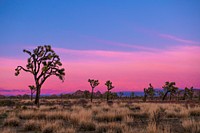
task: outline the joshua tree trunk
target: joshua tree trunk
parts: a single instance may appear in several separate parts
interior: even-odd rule
[[[40,103],[39,105],[40,93],[40,88],[42,87],[38,86],[37,87],[36,95],[35,102],[35,103],[39,109],[39,107]]]
[[[31,100],[32,102],[33,92],[32,91],[34,90],[31,90]]]
[[[93,99],[93,92],[94,88],[92,86],[92,90],[91,99],[91,103]]]
[[[143,98],[144,102],[146,102],[147,94],[145,92],[144,96],[144,100]]]
[[[164,102],[166,95],[167,97],[167,95],[169,91],[167,91],[163,97],[162,101],[163,100]]]
[[[107,92],[107,103],[109,99],[109,89]]]

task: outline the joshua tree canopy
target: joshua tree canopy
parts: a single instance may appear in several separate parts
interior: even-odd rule
[[[114,88],[114,86],[113,86],[111,81],[109,79],[108,82],[107,80],[105,84],[107,87],[107,91],[108,89],[107,94],[107,102],[109,100],[109,96],[110,90]]]
[[[106,81],[105,85],[106,85],[108,90],[110,90],[114,88],[114,86],[112,86],[112,82],[109,80],[107,81]]]
[[[172,95],[178,91],[178,87],[175,87],[175,84],[177,83],[173,82],[167,82],[169,81],[165,82],[165,84],[162,88],[164,89],[165,93],[165,95],[164,95],[162,100],[164,100],[168,93],[170,93],[170,101],[171,99],[171,95]]]
[[[155,91],[152,85],[150,84],[152,83],[150,83],[148,88],[146,88],[148,89],[144,88],[144,100],[145,102],[148,95],[151,97],[152,100],[155,94]]]
[[[90,84],[90,85],[92,88],[91,101],[92,103],[93,97],[93,92],[95,87],[99,85],[99,81],[97,80],[92,79],[88,79],[88,81]]]
[[[62,64],[59,57],[52,49],[50,45],[46,45],[42,46],[39,46],[32,51],[34,52],[32,52],[28,50],[23,50],[23,52],[27,53],[29,56],[28,60],[27,58],[27,63],[26,67],[21,66],[17,66],[15,74],[17,76],[19,75],[21,70],[22,70],[29,73],[33,75],[35,82],[35,86],[31,86],[36,88],[36,95],[35,104],[37,104],[39,108],[39,106],[40,90],[45,81],[51,76],[54,75],[58,77],[59,77],[60,80],[64,81],[64,74],[65,76],[64,68],[59,68],[63,65]]]
[[[184,92],[185,90],[184,95],[184,100],[187,96],[188,97],[192,100],[194,92],[194,90],[192,86],[190,89],[186,87],[185,88]]]

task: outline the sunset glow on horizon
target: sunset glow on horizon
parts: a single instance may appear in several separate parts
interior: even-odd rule
[[[32,1],[29,3],[26,1],[2,1],[0,3],[0,17],[3,21],[0,22],[0,72],[0,94],[6,95],[29,94],[29,90],[28,85],[34,85],[33,75],[22,71],[18,77],[14,76],[15,68],[19,65],[26,66],[28,54],[21,52],[25,49],[32,50],[39,45],[51,45],[53,50],[60,56],[66,74],[64,82],[60,81],[57,77],[53,76],[47,80],[42,88],[42,94],[56,94],[73,92],[77,90],[91,90],[88,80],[89,78],[99,80],[100,85],[95,88],[96,91],[106,92],[105,82],[110,79],[115,87],[112,91],[118,92],[121,91],[141,91],[151,83],[154,88],[162,89],[162,87],[166,81],[175,81],[178,88],[192,87],[199,89],[200,87],[200,24],[200,1],[195,1],[191,2],[187,1],[179,2],[181,1],[160,1],[156,3],[150,2],[145,3],[129,1],[130,2],[124,2],[121,6],[120,2],[93,2],[91,1],[75,3],[71,1],[63,1],[59,3],[55,1],[48,2]],[[142,11],[144,7],[148,11]]]

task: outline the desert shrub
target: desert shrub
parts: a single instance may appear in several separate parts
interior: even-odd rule
[[[79,130],[82,131],[95,131],[96,127],[96,126],[93,122],[89,122],[85,121],[86,122],[81,122],[79,126]]]
[[[121,114],[113,113],[112,112],[104,113],[103,112],[101,113],[97,115],[96,114],[95,120],[97,120],[99,122],[109,122],[118,121],[122,121],[123,117]]]
[[[63,122],[61,121],[49,121],[46,123],[45,124],[42,128],[42,133],[57,133],[55,132],[59,131],[59,128],[60,130],[63,126]]]
[[[0,106],[14,106],[15,104],[16,103],[12,100],[11,100],[5,99],[7,100],[0,100]]]
[[[34,117],[35,111],[29,110],[23,110],[25,111],[21,111],[18,115],[19,118],[22,119],[32,119]]]
[[[27,106],[22,106],[23,111],[24,110],[27,110],[28,109]]]
[[[183,118],[188,116],[188,113],[186,112],[180,112],[170,111],[166,111],[166,117],[169,118]]]
[[[96,132],[99,133],[111,132],[114,133],[123,133],[123,125],[116,123],[111,123],[107,124],[102,124],[98,125]]]
[[[156,123],[154,122],[149,122],[146,129],[143,131],[146,133],[146,132],[151,133],[170,133],[171,131],[170,127],[167,125],[165,125],[162,129],[157,127]]]
[[[199,108],[195,107],[197,108],[193,108],[189,110],[189,112],[190,116],[200,116],[200,106]]]
[[[41,130],[41,124],[37,121],[31,120],[29,120],[25,122],[24,125],[24,130],[27,131],[36,131]]]
[[[80,99],[76,102],[74,103],[81,105],[85,105],[89,102],[85,99],[82,98]]]
[[[76,130],[75,129],[71,127],[72,128],[60,128],[55,132],[58,133],[76,133]]]
[[[70,113],[66,111],[48,111],[50,112],[46,112],[46,119],[51,120],[69,120],[70,118]]]
[[[3,128],[2,130],[1,128],[1,133],[16,133],[16,130],[11,128]]]
[[[20,122],[18,118],[16,117],[12,117],[5,119],[3,125],[5,126],[9,126],[14,127],[19,126]]]
[[[189,133],[200,133],[200,122],[198,121],[196,121],[192,119],[190,119],[182,121],[182,125],[185,131]]]
[[[129,116],[130,116],[137,119],[145,119],[149,118],[149,115],[145,112],[136,112],[134,113],[130,113]]]
[[[1,112],[3,113],[0,113],[0,119],[3,119],[7,117],[9,115],[5,112]]]
[[[142,109],[138,106],[130,107],[128,106],[129,109],[133,111],[140,111]]]

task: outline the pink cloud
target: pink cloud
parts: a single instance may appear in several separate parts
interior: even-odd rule
[[[56,77],[52,77],[44,84],[43,88],[42,93],[67,92],[72,92],[78,89],[86,90],[84,89],[90,89],[89,83],[87,82],[88,78],[94,78],[100,80],[100,84],[95,90],[107,91],[104,82],[107,80],[112,80],[115,87],[112,91],[131,90],[141,90],[145,87],[151,82],[156,88],[161,88],[165,81],[173,81],[177,82],[177,85],[182,88],[186,86],[193,86],[196,88],[200,88],[200,82],[199,84],[200,74],[200,68],[199,70],[200,62],[200,46],[179,46],[157,52],[142,52],[144,51],[136,52],[118,52],[114,51],[92,50],[75,50],[59,48],[53,48],[59,56],[60,55],[63,66],[66,70],[66,76],[64,84]],[[4,58],[0,58],[0,62],[2,62],[0,69],[1,73],[0,78],[0,88],[7,89],[28,89],[27,86],[33,84],[33,76],[23,72],[17,77],[14,76],[14,70],[16,66],[20,64],[25,65],[26,63],[26,58],[22,59]]]

